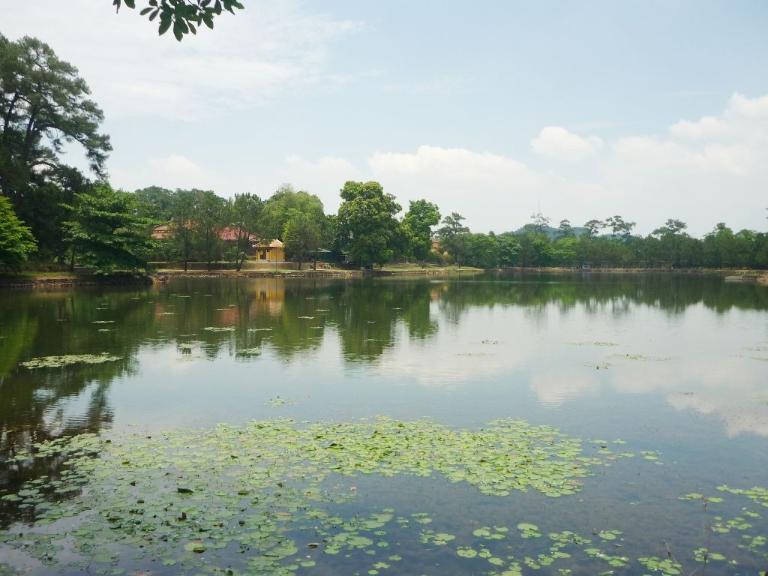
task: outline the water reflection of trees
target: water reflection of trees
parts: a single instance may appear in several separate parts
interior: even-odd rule
[[[131,372],[134,357],[141,343],[134,331],[103,328],[108,324],[93,324],[109,315],[121,318],[127,326],[144,324],[141,307],[126,294],[111,294],[105,298],[89,292],[59,292],[39,294],[6,294],[0,300],[0,429],[0,462],[17,454],[27,453],[33,444],[65,435],[99,431],[113,420],[108,398],[109,384],[117,377]],[[54,370],[27,370],[18,364],[33,357],[54,355],[98,353],[108,351],[120,357],[120,361],[94,365],[74,365]],[[51,457],[0,465],[0,490],[42,474],[55,475],[61,464],[57,458]],[[68,402],[77,399],[83,401],[79,411],[68,410]],[[0,524],[7,520],[9,504],[0,506]],[[109,302],[108,309],[101,304]]]
[[[643,305],[659,309],[671,315],[681,314],[689,307],[700,304],[721,314],[732,309],[755,310],[768,310],[768,290],[757,285],[741,284],[726,284],[720,277],[708,277],[641,275],[555,275],[543,273],[539,275],[499,274],[485,277],[481,280],[464,282],[447,282],[440,294],[440,309],[447,319],[458,322],[462,312],[469,307],[519,306],[535,312],[542,312],[552,305],[564,313],[577,307],[590,314],[607,313],[618,315],[629,313],[634,306]]]
[[[181,356],[194,345],[209,358],[249,351],[242,361],[252,361],[254,350],[269,350],[287,362],[317,351],[327,337],[337,337],[342,355],[349,362],[374,362],[400,338],[425,339],[437,333],[440,321],[460,323],[462,315],[471,308],[520,307],[533,316],[553,307],[565,313],[578,308],[589,314],[627,315],[636,306],[650,306],[674,316],[697,304],[720,313],[733,309],[768,310],[768,289],[750,285],[729,285],[717,278],[640,275],[596,277],[490,275],[472,280],[414,280],[354,281],[261,279],[244,281],[180,280],[146,291],[72,291],[41,293],[7,293],[0,295],[0,459],[27,450],[31,444],[67,434],[99,431],[113,421],[108,392],[112,381],[133,371],[139,350],[176,346]],[[106,352],[122,357],[120,361],[96,365],[76,365],[59,369],[26,370],[18,364],[33,357],[70,354],[96,354]],[[55,474],[61,462],[39,460],[25,464],[0,466],[0,489],[39,474]],[[226,330],[209,331],[207,326]]]

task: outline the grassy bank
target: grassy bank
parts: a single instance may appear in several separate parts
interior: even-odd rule
[[[146,275],[127,273],[120,273],[112,275],[101,275],[88,272],[53,272],[49,271],[41,272],[30,271],[17,274],[10,274],[0,275],[0,288],[50,288],[84,286],[113,285],[148,285],[152,283],[151,277]]]
[[[608,267],[583,269],[574,267],[552,267],[513,267],[494,269],[499,272],[537,272],[571,274],[577,273],[582,274],[658,274],[685,275],[714,275],[726,277],[749,279],[756,281],[768,279],[768,270],[720,268],[638,268],[625,267],[613,268]]]
[[[376,277],[399,277],[468,275],[486,272],[482,269],[471,267],[407,264],[391,264],[369,272],[358,269],[331,268],[327,267],[316,270],[309,268],[298,270],[294,268],[244,269],[240,271],[226,269],[218,270],[190,270],[163,268],[156,270],[149,276],[122,273],[108,276],[84,272],[39,272],[31,271],[13,275],[0,275],[0,288],[50,288],[107,285],[145,285],[165,282],[173,278],[315,278],[348,279],[361,278],[368,275]],[[683,275],[714,275],[723,277],[726,282],[756,283],[768,287],[768,271],[721,269],[672,269],[624,268],[603,268],[587,270],[561,267],[528,268],[516,267],[495,270],[501,272],[572,274],[660,274]]]
[[[432,264],[421,265],[417,264],[395,263],[386,265],[383,268],[374,270],[374,274],[379,273],[387,275],[443,275],[479,273],[485,271],[481,268],[462,266],[444,266]]]
[[[173,278],[186,278],[190,277],[205,278],[351,278],[363,276],[361,272],[353,270],[333,269],[304,269],[300,270],[275,268],[262,270],[244,269],[240,271],[232,270],[188,270],[164,269],[156,271],[153,275],[153,279],[158,282],[163,282]]]

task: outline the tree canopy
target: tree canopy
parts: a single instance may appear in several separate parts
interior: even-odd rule
[[[227,221],[235,235],[235,241],[229,252],[229,259],[234,261],[239,272],[246,258],[251,241],[251,237],[257,234],[260,217],[263,206],[261,199],[257,195],[246,193],[244,194],[236,194],[234,198],[229,200],[227,207],[228,212]]]
[[[363,182],[347,181],[341,191],[342,203],[338,212],[338,231],[342,248],[347,252],[351,262],[363,265],[382,264],[393,258],[399,231],[399,223],[394,217],[402,209],[392,194],[384,193],[382,186],[377,182]]]
[[[286,224],[295,212],[306,214],[312,220],[319,223],[325,218],[323,204],[319,197],[304,191],[296,191],[289,184],[281,187],[269,198],[265,202],[261,214],[259,230],[261,235],[266,239],[278,238],[282,239]]]
[[[113,190],[109,185],[98,185],[91,192],[75,194],[74,203],[69,207],[70,219],[64,223],[66,238],[77,260],[105,273],[121,270],[137,271],[146,269],[148,255],[153,245],[149,234],[151,222],[138,215],[138,208],[135,196],[130,193]]]
[[[0,268],[13,271],[18,271],[22,264],[27,260],[28,256],[36,250],[36,242],[29,228],[20,221],[14,212],[10,201],[0,195]]]
[[[424,199],[411,201],[402,222],[404,233],[406,237],[408,255],[422,261],[426,259],[432,250],[432,228],[439,223],[441,218],[438,206]]]
[[[285,248],[287,256],[298,261],[300,267],[303,262],[315,256],[322,243],[323,237],[323,232],[321,223],[305,212],[293,211],[286,222],[282,236],[285,244]]]
[[[104,177],[104,164],[111,147],[108,136],[98,131],[104,114],[90,97],[90,90],[74,66],[59,59],[48,45],[34,38],[24,37],[14,43],[0,34],[0,193],[11,200],[18,215],[32,230],[43,252],[61,256],[61,219],[63,212],[58,208],[61,203],[71,202],[74,191],[82,192],[89,184],[80,172],[61,161],[63,149],[66,143],[78,143],[83,150],[95,175],[100,178]]]

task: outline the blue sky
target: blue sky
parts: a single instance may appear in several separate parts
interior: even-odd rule
[[[338,190],[346,179],[377,179],[403,202],[423,196],[438,203],[443,212],[460,211],[474,229],[500,231],[517,228],[539,209],[555,221],[568,217],[576,224],[618,213],[638,223],[638,231],[648,232],[671,216],[688,221],[692,233],[703,234],[722,219],[734,227],[767,228],[768,180],[768,3],[760,1],[612,1],[572,2],[341,0],[332,1],[248,0],[243,14],[220,19],[216,30],[178,44],[172,37],[158,38],[154,28],[129,11],[115,16],[108,0],[32,0],[22,3],[0,0],[0,32],[12,38],[27,34],[41,38],[80,69],[106,113],[105,127],[115,148],[108,165],[113,184],[128,189],[150,185],[211,188],[226,196],[247,190],[266,197],[284,182],[320,195],[330,212],[338,206]]]

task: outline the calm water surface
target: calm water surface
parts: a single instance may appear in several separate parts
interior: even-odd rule
[[[67,290],[47,292],[0,292],[0,494],[14,493],[22,481],[54,472],[60,461],[15,465],[9,459],[39,441],[87,432],[111,435],[137,431],[148,434],[166,430],[281,418],[303,421],[352,421],[381,414],[402,420],[429,418],[453,428],[478,428],[499,417],[550,425],[583,440],[586,454],[600,449],[588,439],[622,440],[636,456],[595,470],[578,494],[555,499],[532,492],[486,497],[467,484],[452,484],[440,478],[362,476],[354,480],[358,498],[340,508],[344,514],[362,514],[388,507],[429,514],[437,532],[468,533],[479,527],[535,522],[543,532],[569,530],[588,536],[607,529],[621,530],[623,539],[601,548],[633,558],[628,566],[613,567],[596,560],[568,559],[524,573],[651,574],[634,560],[640,556],[674,557],[686,566],[684,573],[757,574],[768,568],[768,545],[744,549],[744,534],[768,536],[768,508],[744,498],[729,495],[715,512],[677,498],[692,492],[716,495],[719,484],[744,489],[768,484],[768,288],[728,284],[717,278],[510,276],[487,275],[464,279],[355,281],[241,280],[180,280],[145,290]],[[503,574],[482,559],[457,558],[454,545],[426,550],[403,537],[391,549],[405,559],[397,567],[379,568],[381,574]],[[122,358],[110,363],[30,370],[20,364],[40,356],[106,353]],[[365,575],[370,567],[358,559],[328,556],[300,573]],[[718,534],[710,530],[714,512],[731,519],[745,508],[752,512],[749,529]],[[0,574],[3,562],[40,574],[57,571],[0,545]],[[18,530],[30,520],[11,502],[0,502],[0,529]],[[721,552],[731,560],[704,564],[691,561],[691,551],[701,546]],[[172,573],[174,569],[126,565],[127,573]],[[640,451],[658,452],[658,463],[640,457]]]

